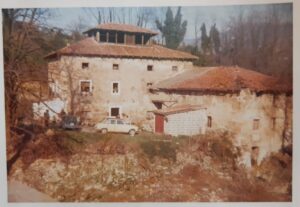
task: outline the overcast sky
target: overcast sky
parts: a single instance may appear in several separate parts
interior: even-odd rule
[[[203,22],[207,25],[207,29],[215,22],[220,30],[226,28],[226,24],[230,21],[230,17],[234,16],[239,14],[241,10],[246,14],[250,11],[254,10],[262,12],[266,9],[271,7],[273,5],[252,5],[250,6],[245,5],[241,6],[204,6],[186,7],[182,7],[182,15],[183,19],[188,21],[187,31],[184,39],[193,39],[195,36],[195,22],[198,22],[199,28]],[[88,9],[80,8],[62,8],[60,9],[52,9],[53,16],[49,20],[50,25],[62,28],[63,29],[68,29],[72,23],[76,22],[79,18],[83,19],[87,27],[94,27],[97,23],[90,13],[89,15]],[[292,21],[292,9],[291,4],[281,4],[282,11],[285,15],[288,21]],[[164,16],[166,14],[161,14],[161,7],[155,7],[156,13]],[[156,29],[154,24],[149,24],[147,27],[150,29]],[[173,13],[175,14],[177,8],[173,8]],[[157,17],[153,17],[154,20]]]

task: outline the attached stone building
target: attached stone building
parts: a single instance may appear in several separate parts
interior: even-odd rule
[[[188,106],[199,105],[206,109],[206,122],[205,129],[202,129],[203,125],[199,124],[199,131],[209,131],[213,130],[228,131],[232,132],[235,136],[234,140],[237,146],[241,146],[244,152],[250,152],[259,150],[259,160],[269,153],[279,150],[283,143],[283,137],[286,132],[292,130],[292,89],[290,85],[282,84],[278,79],[256,72],[237,67],[208,67],[204,68],[196,68],[192,70],[184,72],[176,76],[160,82],[152,87],[152,99],[160,109],[153,112],[156,114],[162,114],[171,110],[179,106]],[[155,130],[161,129],[161,126],[155,126]],[[162,123],[156,120],[156,124]],[[191,108],[186,111],[192,111]]]
[[[72,111],[81,117],[84,123],[94,123],[108,116],[118,116],[129,119],[136,123],[142,125],[151,110],[157,109],[150,98],[148,89],[155,83],[159,81],[176,75],[184,71],[193,69],[192,61],[198,58],[188,53],[175,50],[169,49],[151,42],[151,37],[157,34],[155,32],[145,29],[130,25],[114,24],[102,24],[85,32],[89,37],[50,54],[46,57],[49,62],[48,67],[50,83],[50,87],[53,93],[53,97],[58,97],[65,102],[65,109],[68,113]]]

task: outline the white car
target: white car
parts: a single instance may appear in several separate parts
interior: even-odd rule
[[[95,128],[104,134],[108,132],[114,132],[127,133],[131,136],[134,136],[138,131],[138,127],[122,119],[116,118],[107,118],[95,125]]]

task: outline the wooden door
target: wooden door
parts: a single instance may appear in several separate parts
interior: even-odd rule
[[[165,116],[156,114],[155,117],[155,132],[158,133],[164,133],[164,117]]]

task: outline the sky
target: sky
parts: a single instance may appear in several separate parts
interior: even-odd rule
[[[197,23],[198,32],[200,33],[200,27],[202,23],[205,23],[208,29],[214,22],[220,30],[226,29],[226,26],[230,20],[231,17],[238,15],[242,10],[246,14],[252,10],[263,12],[268,8],[269,8],[273,5],[244,5],[242,6],[204,6],[186,7],[182,7],[182,19],[188,21],[187,32],[186,30],[185,40],[194,39],[195,37],[195,23]],[[86,24],[87,28],[95,26],[97,23],[96,21],[89,12],[87,8],[58,8],[56,9],[51,9],[53,14],[48,23],[52,26],[58,27],[66,30],[67,32],[69,27],[80,18],[84,21],[84,24]],[[282,12],[286,14],[288,21],[292,21],[292,15],[291,4],[282,4],[283,7]],[[162,15],[161,18],[163,18],[165,14],[161,12],[163,7],[155,7],[156,12],[154,17],[153,15],[153,23],[157,15]],[[154,23],[147,26],[150,29],[156,30]],[[174,15],[175,15],[177,8],[172,8]]]

